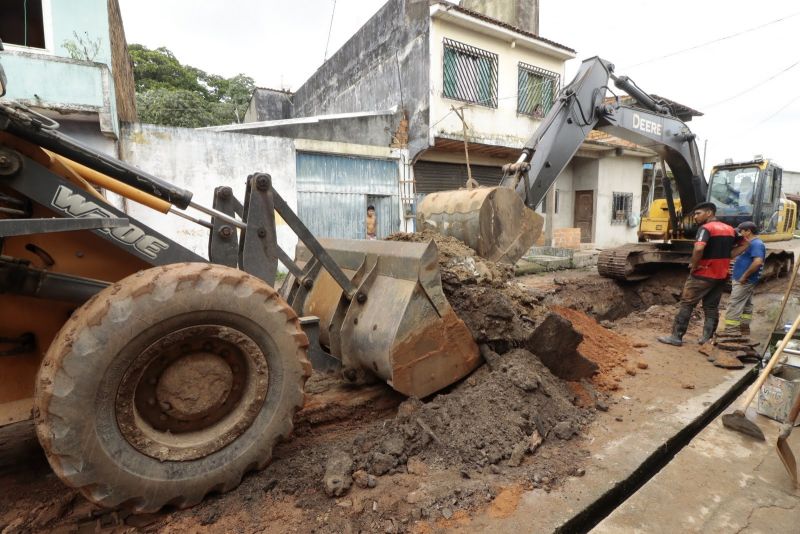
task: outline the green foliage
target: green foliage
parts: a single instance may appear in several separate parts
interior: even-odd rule
[[[141,121],[148,123],[187,127],[198,127],[241,122],[255,86],[254,80],[243,73],[228,79],[180,63],[171,51],[163,47],[153,50],[134,43],[129,48],[133,64],[137,95],[137,107]]]
[[[88,32],[84,32],[84,36],[79,35],[76,31],[73,30],[74,39],[67,39],[62,42],[62,46],[67,52],[72,59],[88,61],[94,61],[98,54],[102,40],[100,37],[93,39],[89,37]]]

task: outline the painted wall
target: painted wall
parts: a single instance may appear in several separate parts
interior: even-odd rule
[[[574,227],[574,180],[572,164],[569,164],[559,175],[553,186],[558,192],[557,212],[554,215],[554,228],[567,228]],[[546,215],[542,204],[536,210],[539,214]]]
[[[111,59],[107,5],[106,0],[42,0],[46,49],[31,48],[6,44],[6,50],[0,57],[9,81],[8,92],[6,98],[18,100],[28,105],[70,113],[98,114],[97,121],[103,134],[116,137],[118,133],[116,110],[113,79],[110,75]],[[64,45],[65,40],[77,40],[73,32],[85,40],[99,43],[99,49],[92,61],[71,59]]]
[[[517,42],[513,47],[510,41],[485,34],[439,18],[433,18],[431,27],[430,62],[431,73],[430,108],[431,137],[440,136],[463,140],[462,124],[457,115],[451,112],[451,107],[465,105],[462,101],[445,98],[443,92],[444,39],[447,38],[494,53],[498,55],[498,68],[497,109],[474,104],[468,105],[463,112],[470,128],[469,137],[471,141],[487,144],[521,148],[541,121],[517,113],[518,73],[518,63],[523,62],[560,74],[562,87],[564,83],[564,60],[526,47]]]
[[[638,225],[632,227],[627,224],[611,224],[611,220],[614,192],[625,193],[633,193],[632,213],[637,215],[641,203],[642,159],[630,157],[618,157],[610,156],[598,160],[597,194],[595,201],[595,246],[602,248],[637,242]]]
[[[45,49],[30,48],[22,46],[6,44],[7,50],[25,50],[48,55],[54,55],[59,57],[70,58],[68,51],[64,46],[64,40],[77,41],[76,34],[87,43],[95,43],[99,44],[97,55],[90,60],[104,63],[110,67],[111,63],[111,49],[109,35],[107,0],[40,0],[42,5],[43,24],[45,41]]]
[[[33,102],[40,101],[45,104],[56,106],[74,106],[76,110],[83,109],[87,110],[100,108],[104,106],[103,83],[103,66],[81,61],[55,59],[51,56],[14,51],[1,53],[0,58],[8,79],[7,93],[5,98]]]
[[[121,159],[170,182],[194,192],[193,201],[211,208],[214,187],[226,185],[232,188],[236,197],[243,201],[246,177],[255,172],[266,172],[271,174],[275,188],[293,209],[297,209],[295,156],[293,140],[273,137],[267,137],[140,124],[122,126],[120,142]],[[128,213],[148,224],[207,259],[208,229],[173,215],[165,215],[140,205],[128,202]],[[279,245],[293,258],[297,240],[290,228],[279,218],[277,229]],[[197,216],[197,212],[188,209],[189,214]]]

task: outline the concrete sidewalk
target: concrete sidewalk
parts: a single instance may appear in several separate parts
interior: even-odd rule
[[[791,481],[774,448],[780,424],[765,417],[757,416],[752,408],[750,414],[765,433],[767,441],[761,442],[724,428],[719,416],[699,434],[661,471],[590,532],[597,533],[638,532],[647,533],[701,532],[706,533],[785,533],[800,532],[800,490],[792,487]],[[790,444],[796,456],[800,459],[800,429],[796,428],[790,437]]]

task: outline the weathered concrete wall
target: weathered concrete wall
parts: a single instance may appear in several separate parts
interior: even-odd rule
[[[396,105],[407,110],[410,135],[409,146],[412,154],[427,146],[429,74],[428,30],[429,26],[428,2],[424,0],[389,0],[354,36],[296,91],[293,100],[295,117],[300,117],[327,114],[388,109]],[[395,125],[402,115],[398,112]],[[352,134],[358,134],[358,129],[352,129]]]
[[[244,118],[244,123],[251,122],[287,119],[292,116],[292,93],[286,91],[282,91],[265,88],[256,88],[254,91]]]
[[[344,142],[350,144],[370,145],[384,147],[388,147],[392,141],[392,135],[396,128],[399,121],[399,117],[388,115],[384,116],[374,116],[321,121],[307,124],[293,124],[248,130],[249,134],[298,139],[307,139],[330,142]]]
[[[537,35],[539,34],[539,0],[462,0],[460,5],[465,8],[488,16]]]
[[[293,140],[232,133],[218,133],[208,131],[141,124],[123,126],[120,141],[121,159],[193,192],[193,201],[211,208],[214,187],[225,185],[232,188],[236,197],[243,200],[247,176],[255,172],[268,172],[272,177],[275,188],[293,209],[297,210],[295,152]],[[203,257],[207,257],[208,229],[173,215],[165,215],[140,205],[128,202],[128,213],[145,223],[152,226]],[[287,225],[278,217],[278,243],[293,258],[296,238]]]

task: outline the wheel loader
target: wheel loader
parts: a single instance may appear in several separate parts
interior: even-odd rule
[[[354,382],[378,377],[406,396],[424,397],[468,375],[479,363],[478,349],[466,325],[456,317],[442,290],[435,243],[316,240],[273,186],[269,173],[249,175],[244,199],[237,199],[227,187],[216,188],[212,208],[194,203],[192,193],[90,148],[59,131],[57,122],[24,106],[0,99],[0,435],[32,423],[53,472],[91,501],[104,507],[151,513],[166,505],[188,508],[208,493],[232,490],[247,471],[265,467],[276,441],[290,435],[294,413],[303,406],[305,383],[313,368],[340,369],[345,379]],[[188,219],[209,229],[208,259],[200,256],[113,206],[103,195],[107,190],[155,210]],[[276,244],[276,214],[297,234],[299,244],[295,261]],[[290,272],[279,292],[273,287],[279,262]],[[0,64],[0,95],[7,83]]]
[[[710,189],[705,180],[695,136],[665,101],[657,100],[637,86],[629,77],[615,75],[613,64],[597,56],[583,61],[575,77],[559,94],[555,103],[524,147],[518,161],[504,166],[502,178],[498,186],[439,192],[427,195],[418,208],[418,225],[461,239],[484,257],[513,264],[526,253],[542,232],[542,217],[533,211],[542,201],[550,188],[592,130],[596,129],[652,150],[660,157],[662,167],[671,169],[679,202],[673,201],[672,181],[664,181],[665,198],[652,206],[640,229],[641,243],[604,250],[598,258],[598,271],[604,276],[621,280],[644,279],[664,264],[688,264],[697,227],[691,217],[691,209],[702,201],[709,200],[717,203],[720,219],[734,225],[746,219],[753,219],[768,236],[784,237],[793,229],[797,211],[794,203],[780,198],[780,168],[766,160],[714,167]],[[727,205],[720,188],[733,191],[746,174],[755,180],[747,206]],[[794,254],[771,247],[766,267],[775,274],[790,272]],[[636,106],[623,104],[619,96],[606,100],[610,80],[634,99]]]

